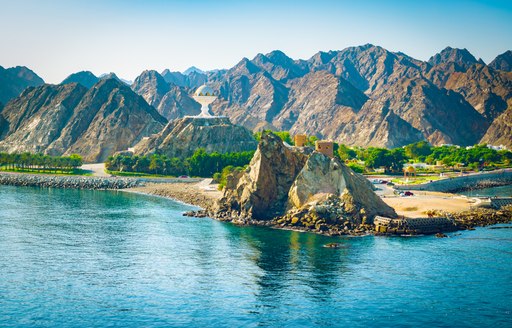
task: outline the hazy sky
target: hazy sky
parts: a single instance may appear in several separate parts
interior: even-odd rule
[[[424,61],[447,46],[466,48],[476,57],[489,62],[497,55],[512,48],[512,1],[467,0],[463,1],[406,1],[394,0],[356,1],[304,0],[286,1],[249,0],[245,1],[127,0],[0,0],[0,66],[7,67],[21,65],[28,66],[49,83],[58,83],[71,73],[87,69],[97,75],[113,71],[120,77],[132,80],[146,68],[161,71],[166,68],[181,71],[193,65],[205,70],[231,67],[244,57],[253,58],[258,52],[267,53],[278,48],[294,59],[307,59],[320,50],[338,50],[350,46],[370,43],[382,46],[392,51],[401,51]]]

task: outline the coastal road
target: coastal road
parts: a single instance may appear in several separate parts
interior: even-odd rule
[[[85,164],[80,167],[82,170],[91,171],[93,176],[100,177],[109,177],[110,175],[104,171],[105,168],[104,163],[95,163],[91,164]]]

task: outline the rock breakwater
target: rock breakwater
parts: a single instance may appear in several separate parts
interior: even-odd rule
[[[502,170],[475,174],[458,177],[439,180],[428,183],[415,185],[399,185],[395,186],[395,189],[402,190],[411,190],[432,191],[454,193],[464,191],[481,189],[512,184],[512,169],[504,169]]]
[[[29,186],[51,188],[87,189],[95,190],[110,189],[123,189],[136,187],[144,185],[144,182],[139,179],[133,178],[113,178],[81,176],[67,176],[47,175],[29,174],[7,173],[0,173],[0,185],[25,186]]]

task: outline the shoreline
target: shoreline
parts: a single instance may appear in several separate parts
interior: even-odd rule
[[[198,207],[199,209],[182,213],[185,216],[204,217],[241,226],[264,226],[276,229],[303,232],[309,232],[329,236],[350,236],[383,235],[382,233],[376,232],[374,224],[367,224],[345,229],[335,226],[326,231],[305,227],[292,225],[281,217],[270,220],[244,220],[240,218],[222,217],[216,217],[211,210],[213,203],[222,196],[222,192],[217,190],[216,185],[211,185],[212,179],[195,179],[191,181],[153,182],[136,178],[76,176],[34,175],[22,173],[0,173],[0,185],[29,186],[71,189],[112,190],[165,198],[186,205]],[[383,197],[385,201],[396,200],[395,204],[390,204],[400,216],[426,218],[425,210],[434,210],[457,218],[457,230],[467,230],[477,226],[485,226],[500,223],[510,223],[512,219],[512,210],[498,211],[472,208],[471,198],[445,193],[425,192],[425,195],[409,197]],[[403,202],[412,202],[416,206],[400,204]],[[445,204],[439,204],[439,199],[443,199]],[[407,210],[412,207],[414,211]]]

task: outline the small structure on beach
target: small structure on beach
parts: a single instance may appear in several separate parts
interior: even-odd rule
[[[415,176],[416,176],[416,169],[412,166],[408,166],[404,168],[404,178]]]
[[[333,147],[333,142],[331,141],[323,140],[319,140],[315,142],[315,150],[331,158],[335,157],[334,156]]]

